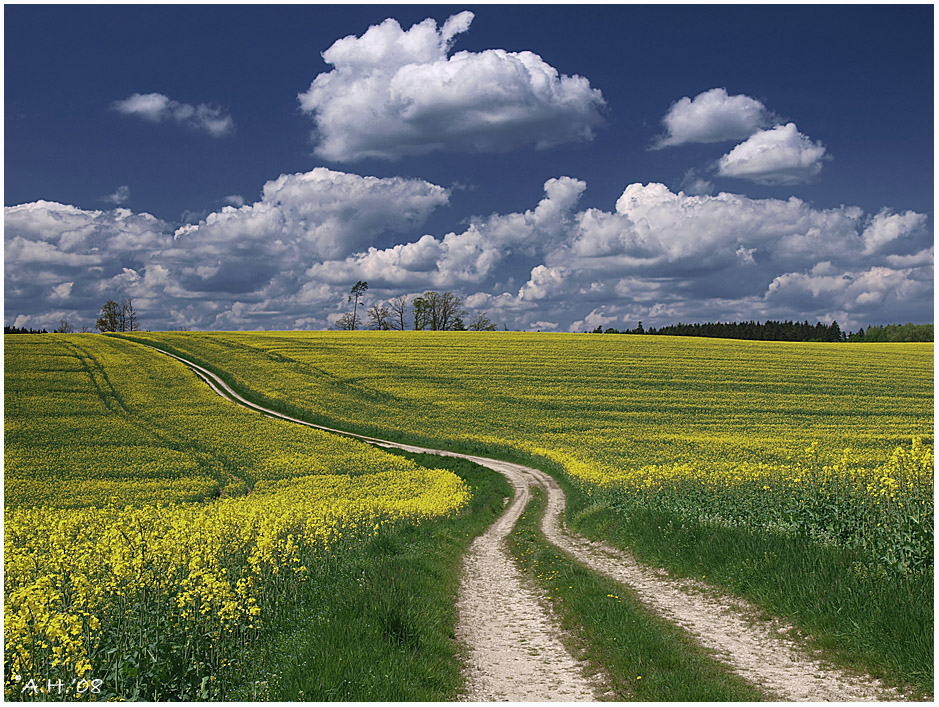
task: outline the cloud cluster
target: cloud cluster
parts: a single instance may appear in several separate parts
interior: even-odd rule
[[[232,134],[235,129],[234,120],[222,108],[206,104],[193,105],[176,101],[161,93],[134,93],[128,98],[114,102],[112,106],[115,110],[124,115],[136,116],[155,123],[166,122],[173,122],[191,129],[205,132],[214,137],[221,137]]]
[[[39,201],[5,208],[5,296],[8,319],[19,326],[54,326],[62,316],[91,325],[104,299],[112,295],[111,284],[140,276],[135,268],[143,269],[143,263],[157,261],[162,251],[172,240],[166,223],[146,213],[137,214],[122,208],[105,211],[89,211],[54,202]],[[142,303],[152,310],[160,307],[160,297],[154,297]]]
[[[197,223],[176,229],[148,214],[134,214],[128,210],[89,211],[44,200],[5,209],[6,248],[5,257],[7,315],[62,317],[67,305],[71,316],[89,323],[106,297],[134,296],[154,327],[238,327],[250,325],[250,314],[262,329],[275,320],[294,328],[300,319],[325,323],[325,314],[310,320],[309,304],[340,302],[335,290],[309,281],[303,272],[329,257],[344,257],[388,234],[413,233],[432,211],[448,202],[449,190],[420,180],[397,178],[379,179],[318,168],[308,173],[284,175],[265,184],[260,201],[236,208],[228,205]]]
[[[474,219],[462,233],[447,233],[442,239],[427,234],[416,241],[382,249],[373,247],[342,260],[328,260],[311,268],[307,273],[310,277],[336,283],[362,279],[390,287],[409,286],[413,289],[423,287],[446,288],[471,285],[480,286],[488,281],[509,275],[503,266],[537,258],[546,248],[564,241],[573,219],[573,209],[586,186],[585,182],[568,177],[562,177],[545,182],[545,196],[535,208],[521,213],[495,214],[485,219]]]
[[[862,234],[864,245],[863,254],[869,255],[904,240],[910,233],[925,233],[927,219],[926,215],[910,211],[899,214],[892,213],[887,209],[882,209],[870,222]]]
[[[388,233],[409,233],[420,227],[432,210],[449,202],[449,192],[444,188],[419,180],[397,178],[379,179],[318,168],[307,173],[284,175],[265,184],[260,201],[236,208],[228,206],[195,224],[182,227],[174,233],[174,249],[185,256],[177,274],[180,283],[186,290],[220,298],[231,296],[247,298],[309,298],[310,290],[301,287],[310,280],[303,272],[324,259],[347,256]]]
[[[580,212],[566,242],[546,254],[544,263],[532,269],[530,279],[519,290],[520,299],[536,299],[544,305],[575,300],[603,302],[591,311],[595,316],[574,323],[575,329],[591,322],[607,325],[615,314],[623,321],[651,320],[815,317],[857,326],[876,316],[930,319],[932,303],[933,253],[924,215],[913,212],[897,214],[884,210],[872,217],[855,206],[820,210],[799,199],[753,199],[729,193],[701,197],[672,192],[662,184],[628,185],[611,212],[593,209]]]
[[[152,216],[121,209],[94,212],[46,201],[5,208],[7,320],[30,326],[53,325],[62,315],[89,324],[105,298],[133,296],[149,326],[156,328],[324,328],[343,311],[350,282],[369,281],[369,298],[385,299],[430,288],[454,290],[465,296],[467,305],[515,328],[574,330],[706,319],[819,318],[852,327],[891,320],[930,319],[932,311],[933,251],[926,215],[914,212],[868,214],[855,206],[821,209],[799,199],[753,199],[738,194],[688,195],[656,183],[627,185],[612,210],[577,207],[587,184],[570,176],[547,180],[544,197],[530,210],[473,219],[461,232],[417,235],[428,214],[449,201],[447,189],[416,179],[377,179],[320,168],[307,173],[284,175],[267,183],[258,202],[238,207],[227,206],[196,223],[175,230]],[[401,242],[386,248],[373,244],[394,233]]]
[[[770,115],[760,100],[744,95],[729,96],[725,88],[713,88],[692,98],[682,97],[671,106],[662,120],[667,132],[657,140],[655,147],[660,148],[691,143],[713,143],[747,138],[760,128],[768,124]]]
[[[321,55],[334,69],[316,76],[308,90],[299,94],[301,109],[311,115],[316,122],[317,155],[334,161],[354,161],[369,157],[393,160],[409,155],[423,155],[436,151],[502,151],[525,145],[542,148],[577,140],[590,139],[602,121],[603,97],[584,77],[563,75],[532,51],[511,52],[500,49],[449,54],[455,37],[469,29],[474,14],[466,11],[450,17],[440,29],[432,18],[404,30],[393,18],[369,28],[361,37],[348,36],[337,41]]]
[[[769,126],[777,120],[759,100],[745,95],[729,96],[725,88],[714,88],[692,98],[684,97],[670,107],[662,121],[667,131],[655,142],[654,149],[693,143],[711,143],[746,139],[720,158],[712,168],[717,176],[743,179],[765,185],[790,185],[815,181],[821,172],[824,160],[829,159],[824,145],[799,132],[794,122]],[[683,181],[690,193],[703,194],[712,192],[712,184],[693,170],[688,170]]]

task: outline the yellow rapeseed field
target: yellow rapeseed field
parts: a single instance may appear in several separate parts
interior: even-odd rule
[[[873,563],[901,573],[932,567],[933,469],[933,365],[931,344],[871,344],[760,342],[653,336],[449,332],[242,332],[238,333],[160,333],[142,337],[215,367],[242,388],[336,426],[497,453],[521,455],[555,464],[588,489],[602,489],[623,506],[657,509],[700,522],[804,534],[820,542],[868,548]]]
[[[29,679],[47,690],[46,678],[63,677],[72,697],[93,695],[91,687],[105,685],[109,695],[177,695],[182,681],[215,680],[239,649],[249,645],[266,619],[288,609],[315,564],[350,543],[375,535],[384,524],[438,517],[459,510],[469,499],[466,485],[450,472],[429,470],[359,442],[270,419],[226,403],[180,364],[135,344],[96,335],[6,337],[5,345],[5,689],[16,696]],[[147,651],[160,654],[161,674],[141,674]],[[148,693],[133,693],[144,682]]]

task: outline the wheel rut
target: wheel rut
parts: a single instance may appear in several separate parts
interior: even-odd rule
[[[468,650],[466,699],[475,702],[510,701],[590,701],[595,699],[595,688],[582,672],[581,667],[560,642],[558,629],[536,592],[524,578],[509,555],[505,541],[530,500],[530,486],[517,478],[510,478],[515,494],[507,509],[489,529],[475,540],[464,557],[464,566],[457,606],[459,619],[456,636]]]
[[[210,371],[176,355],[148,346],[187,365],[219,395],[263,414],[372,443],[382,447],[420,453],[463,458],[504,475],[514,487],[515,497],[494,525],[474,541],[464,559],[464,571],[458,603],[458,637],[467,649],[467,701],[590,701],[598,698],[603,686],[585,676],[582,665],[561,645],[557,625],[534,588],[526,582],[509,555],[505,541],[527,504],[533,487],[543,487],[549,499],[541,527],[549,541],[588,567],[629,587],[655,612],[686,629],[705,648],[737,674],[766,690],[773,698],[783,701],[882,701],[903,699],[900,693],[865,675],[853,674],[822,664],[786,635],[788,628],[777,621],[758,622],[759,611],[740,598],[723,596],[707,585],[689,580],[677,580],[637,562],[628,552],[572,533],[564,525],[565,498],[556,479],[538,469],[496,459],[387,441],[314,424],[269,409],[245,399]]]

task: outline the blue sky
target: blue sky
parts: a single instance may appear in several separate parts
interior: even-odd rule
[[[369,281],[368,304],[433,289],[459,292],[471,314],[480,311],[510,328],[565,331],[721,319],[836,319],[845,327],[933,318],[933,6],[373,6],[5,6],[5,321],[23,326],[54,326],[61,317],[90,327],[105,298],[133,297],[147,328],[239,329],[326,328],[345,311],[347,290],[360,278]]]

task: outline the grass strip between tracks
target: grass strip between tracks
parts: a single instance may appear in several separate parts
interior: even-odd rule
[[[715,661],[682,630],[654,614],[641,604],[633,591],[584,567],[547,541],[539,527],[545,510],[545,493],[540,489],[533,489],[533,498],[510,538],[510,549],[523,571],[540,585],[574,644],[574,649],[606,675],[614,701],[759,701],[767,698],[762,692]]]
[[[229,699],[295,701],[446,701],[456,699],[463,687],[460,647],[455,638],[456,606],[462,556],[474,538],[495,521],[504,509],[504,498],[512,495],[511,487],[500,474],[460,459],[397,452],[431,468],[446,468],[461,477],[472,488],[472,502],[455,517],[386,529],[364,546],[332,558],[309,583],[310,591],[292,619],[285,621],[251,654],[252,665],[245,668],[243,684],[229,692]]]

